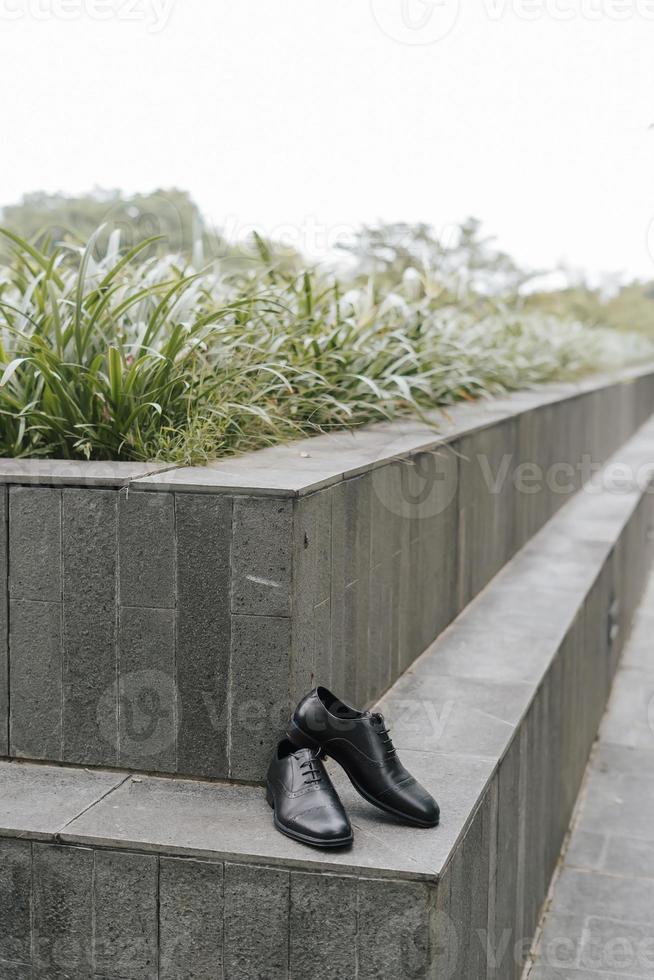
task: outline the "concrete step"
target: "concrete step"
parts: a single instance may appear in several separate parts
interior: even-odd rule
[[[651,574],[620,664],[575,810],[569,835],[562,853],[532,956],[533,962],[524,980],[552,980],[556,978],[621,978],[650,977],[654,971],[651,917],[654,895],[654,661],[652,630],[654,623],[654,574]]]
[[[404,762],[442,803],[442,826],[430,831],[406,828],[365,804],[338,771],[332,772],[352,819],[356,842],[348,853],[325,853],[293,843],[275,832],[262,790],[253,786],[15,761],[0,764],[0,977],[252,978],[376,978],[509,980],[520,975],[619,658],[652,558],[653,499],[645,472],[654,459],[654,422],[639,430],[590,485],[571,500],[518,553],[380,700]]]
[[[436,419],[437,429],[412,420],[316,438],[204,467],[163,469],[147,465],[0,460],[0,756],[251,782],[264,776],[271,730],[279,734],[294,702],[316,683],[323,683],[357,704],[373,704],[581,485],[585,469],[604,462],[654,412],[654,374],[651,367],[576,384],[554,385],[486,402],[456,406]]]

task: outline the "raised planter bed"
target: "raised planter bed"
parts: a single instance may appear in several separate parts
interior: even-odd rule
[[[273,741],[295,700],[319,680],[361,705],[376,701],[580,485],[587,466],[604,462],[654,411],[654,373],[645,369],[574,385],[557,385],[491,402],[455,407],[438,431],[410,422],[373,427],[352,435],[324,436],[202,468],[135,468],[131,465],[0,460],[0,526],[6,540],[0,542],[0,696],[0,756],[259,782]]]
[[[337,771],[334,775],[353,822],[356,840],[351,851],[326,853],[295,844],[274,831],[263,792],[256,787],[12,761],[0,763],[0,972],[12,977],[120,976],[168,980],[252,980],[255,976],[275,980],[380,980],[518,980],[561,845],[619,656],[653,556],[654,498],[649,480],[633,480],[654,465],[654,426],[649,422],[618,453],[595,487],[572,498],[508,563],[378,703],[390,722],[403,759],[442,804],[442,824],[430,832],[404,827],[366,805]]]

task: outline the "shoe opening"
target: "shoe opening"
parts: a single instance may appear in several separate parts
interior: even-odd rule
[[[329,712],[336,717],[343,720],[354,720],[361,717],[361,712],[349,706],[343,702],[327,689],[323,687],[318,687],[317,692],[318,696],[322,703]]]

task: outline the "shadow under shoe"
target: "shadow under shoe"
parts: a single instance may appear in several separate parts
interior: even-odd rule
[[[352,830],[348,817],[318,753],[311,748],[297,747],[285,738],[277,746],[268,770],[266,784],[266,798],[274,813],[273,819],[275,827],[286,836],[303,843],[319,847],[342,847],[350,845],[353,840]]]
[[[323,687],[318,687],[305,696],[296,708],[286,733],[294,745],[309,748],[329,756],[341,765],[354,787],[368,802],[410,824],[424,828],[433,827],[439,823],[440,813],[438,805],[431,795],[406,769],[400,761],[381,713],[353,709]]]

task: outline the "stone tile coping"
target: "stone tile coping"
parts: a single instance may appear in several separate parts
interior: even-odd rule
[[[442,824],[434,830],[409,829],[371,807],[357,795],[342,772],[328,763],[356,830],[353,849],[340,853],[321,852],[292,842],[275,831],[260,787],[26,763],[0,761],[0,836],[22,836],[80,844],[228,860],[383,877],[433,880],[442,872],[467,827],[572,622],[641,496],[636,488],[617,493],[611,486],[577,494],[506,566],[379,702],[406,765],[441,802]],[[610,462],[651,460],[654,420],[645,425]]]
[[[537,386],[532,390],[514,392],[501,397],[457,404],[427,414],[430,425],[411,419],[368,426],[356,431],[319,435],[209,464],[204,467],[182,467],[163,474],[155,474],[136,481],[134,489],[147,489],[207,492],[269,493],[278,496],[300,496],[366,472],[394,459],[403,459],[447,444],[456,438],[489,426],[496,422],[553,402],[578,396],[622,381],[627,382],[652,373],[654,364],[646,367],[632,368],[609,375],[597,375],[575,383],[555,383]]]
[[[106,487],[118,488],[129,485],[134,480],[160,474],[171,468],[170,464],[160,464],[153,462],[140,463],[134,462],[75,461],[59,459],[22,459],[0,458],[0,484]]]
[[[616,383],[633,381],[654,372],[654,363],[609,374],[595,375],[577,382],[540,385],[531,390],[514,392],[501,397],[457,404],[428,414],[430,425],[411,419],[367,426],[358,430],[319,435],[195,467],[179,467],[169,464],[92,462],[45,460],[0,459],[0,483],[82,486],[126,486],[138,490],[254,494],[292,497],[306,494],[375,468],[393,459],[405,458],[444,445],[460,436],[486,427],[496,422],[553,402],[575,397]]]

